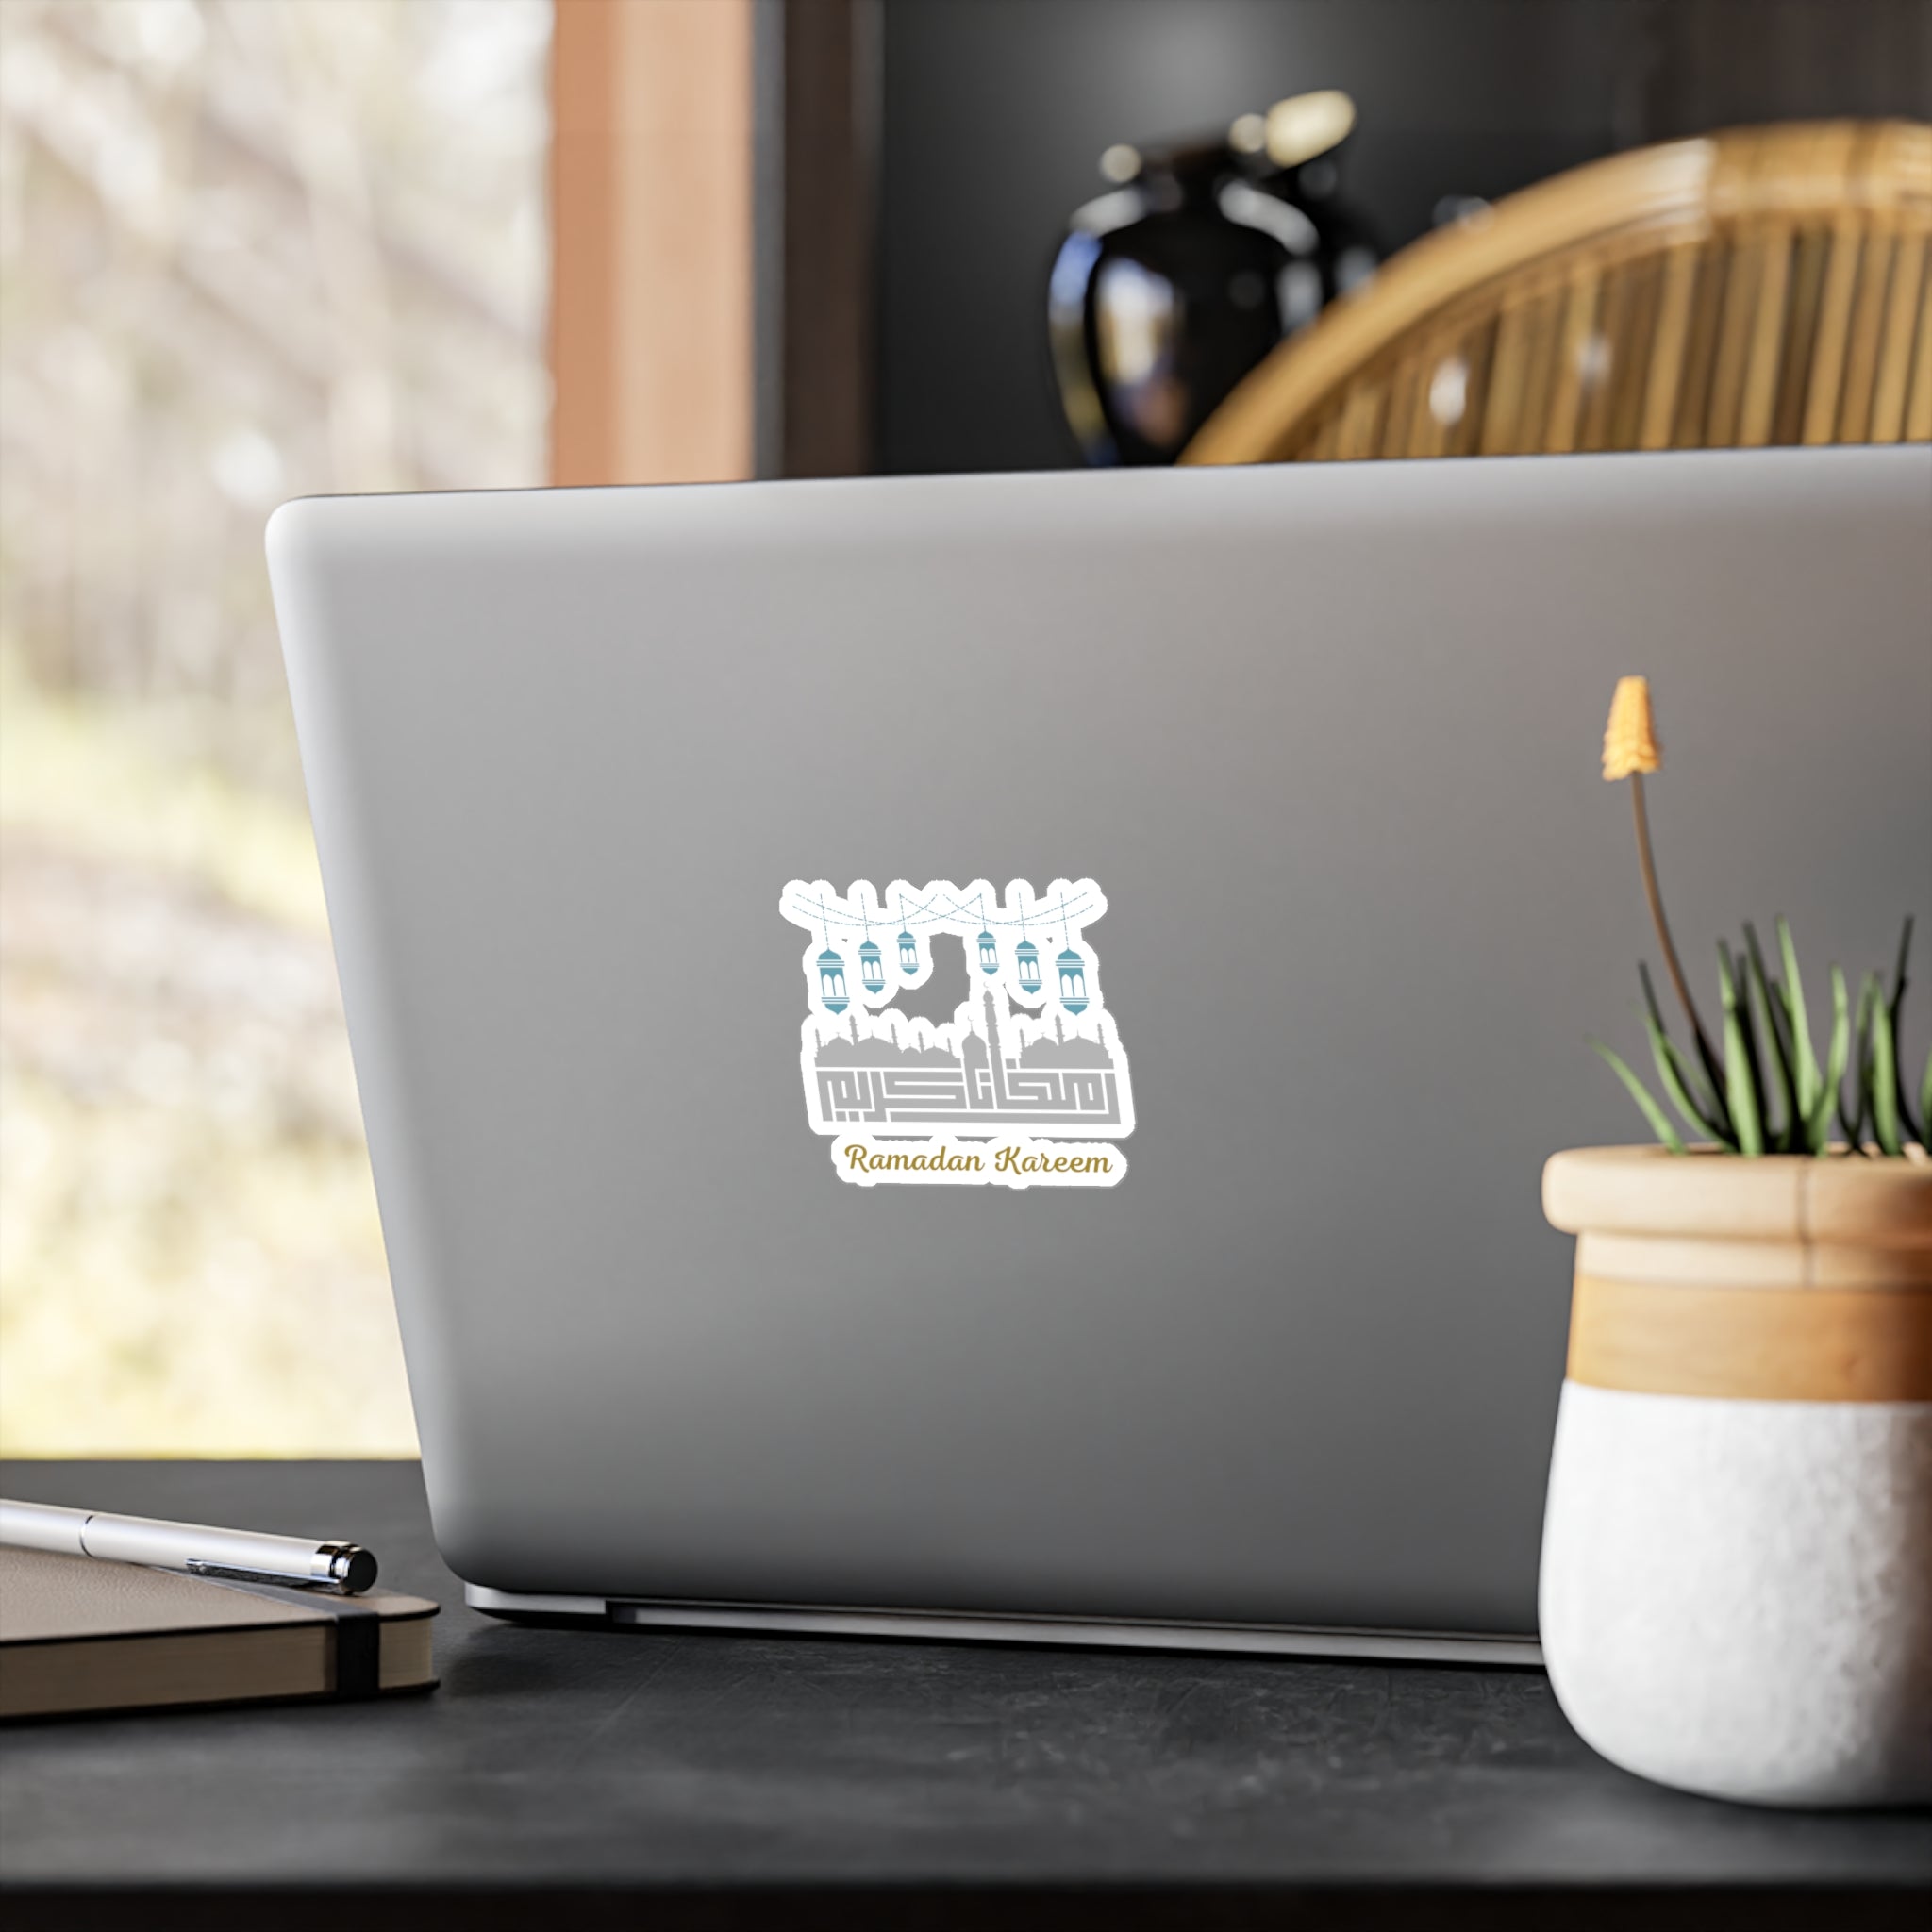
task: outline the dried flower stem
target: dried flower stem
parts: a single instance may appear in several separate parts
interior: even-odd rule
[[[1671,936],[1657,883],[1647,816],[1642,773],[1635,770],[1629,774],[1638,851],[1642,881],[1650,911],[1670,976],[1692,1031],[1701,1059],[1708,1072],[1720,1066],[1702,1024]]]

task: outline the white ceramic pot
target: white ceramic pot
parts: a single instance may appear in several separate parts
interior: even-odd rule
[[[1709,1795],[1784,1807],[1932,1803],[1932,1162],[1856,1158],[1759,1158],[1621,1147],[1559,1154],[1545,1170],[1544,1205],[1553,1224],[1579,1235],[1570,1350],[1546,1508],[1540,1612],[1543,1650],[1557,1701],[1584,1739],[1609,1759],[1643,1776]]]

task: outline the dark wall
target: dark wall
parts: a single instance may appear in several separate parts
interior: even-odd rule
[[[879,171],[877,465],[897,473],[1068,466],[1077,459],[1052,388],[1044,337],[1044,279],[1069,211],[1105,190],[1095,160],[1108,144],[1224,127],[1239,113],[1316,86],[1346,88],[1361,110],[1343,185],[1391,247],[1424,232],[1445,196],[1497,196],[1610,150],[1745,122],[1837,115],[1932,117],[1932,0],[885,0]]]

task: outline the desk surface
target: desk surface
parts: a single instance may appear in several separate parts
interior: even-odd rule
[[[1761,1812],[1674,1794],[1616,1772],[1574,1737],[1539,1672],[790,1638],[518,1628],[471,1614],[434,1548],[413,1464],[12,1463],[0,1472],[6,1494],[158,1515],[352,1536],[378,1551],[386,1585],[437,1599],[440,1690],[427,1699],[46,1724],[0,1732],[0,1866],[18,1926],[72,1913],[76,1890],[94,1894],[87,1923],[175,1924],[141,1895],[166,1889],[188,1924],[210,1890],[333,1894],[274,1900],[275,1925],[432,1924],[459,1893],[468,1928],[544,1919],[565,1924],[669,1925],[1526,1925],[1563,1924],[1920,1924],[1932,1886],[1932,1817]]]

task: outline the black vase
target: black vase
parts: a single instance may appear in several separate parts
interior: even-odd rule
[[[1273,158],[1258,137],[1241,144],[1244,128],[1264,125],[1257,115],[1236,124],[1234,138],[1151,151],[1109,150],[1105,165],[1124,178],[1120,188],[1076,211],[1054,265],[1049,287],[1049,331],[1056,374],[1068,421],[1088,461],[1098,465],[1171,463],[1232,388],[1286,336],[1313,319],[1326,302],[1372,272],[1377,254],[1364,225],[1334,198],[1334,154]]]

